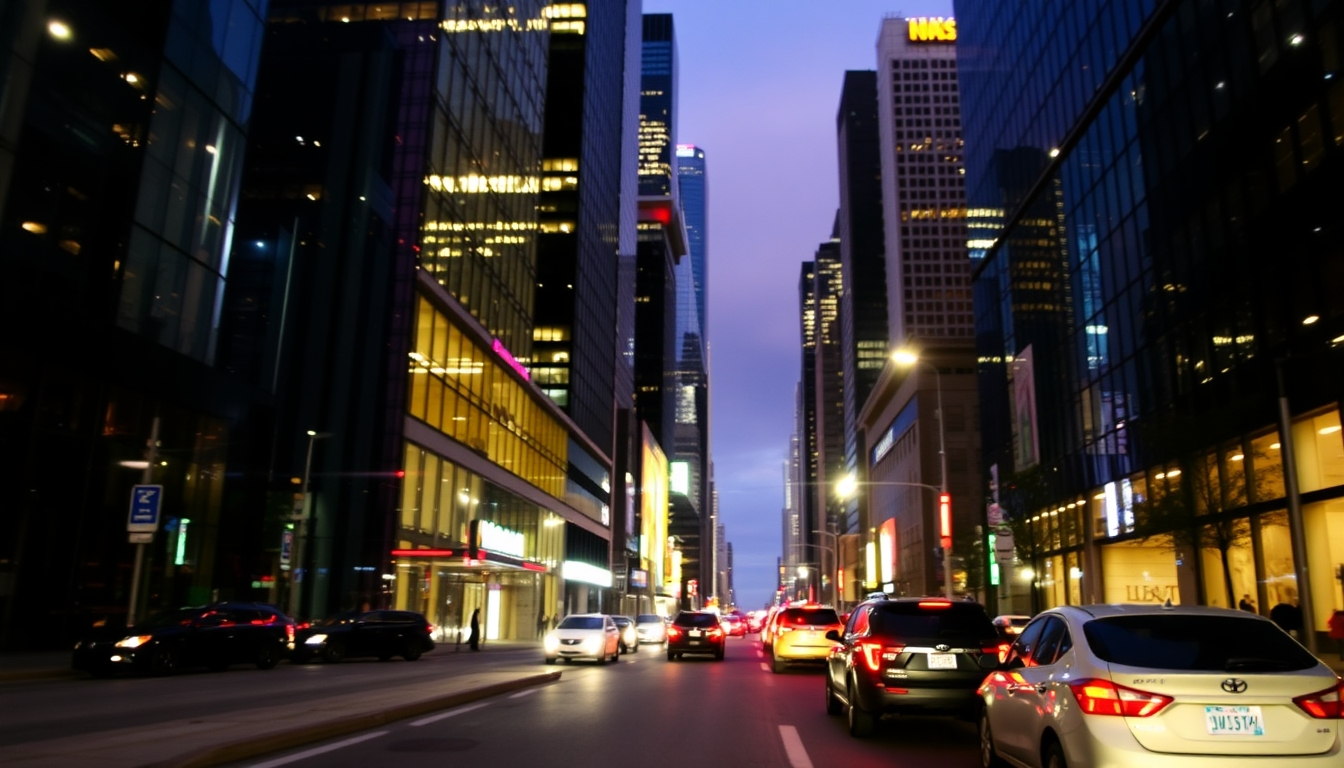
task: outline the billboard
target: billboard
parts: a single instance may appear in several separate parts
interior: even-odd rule
[[[650,583],[662,585],[672,570],[667,542],[669,509],[668,488],[669,469],[666,457],[647,425],[641,424],[641,456],[639,498],[640,522],[640,557],[649,572]]]
[[[1037,465],[1039,459],[1039,443],[1037,431],[1038,424],[1034,380],[1032,345],[1028,345],[1016,355],[1011,364],[1011,383],[1013,414],[1013,439],[1015,458],[1015,466],[1018,471]]]

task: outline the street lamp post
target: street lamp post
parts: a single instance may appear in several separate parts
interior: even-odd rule
[[[925,365],[935,373],[936,393],[940,464],[940,502],[948,493],[947,460],[945,448],[945,430],[941,383],[941,371],[932,363],[922,359],[912,352],[898,350],[892,354],[892,360],[899,365]],[[954,596],[952,568],[952,555],[950,519],[946,535],[941,543],[946,597],[951,600]]]
[[[307,430],[308,442],[302,483],[303,503],[302,512],[294,518],[299,524],[295,544],[295,555],[290,574],[289,614],[297,619],[301,608],[302,583],[300,574],[306,577],[304,565],[305,544],[309,529],[308,522],[314,516],[311,504],[310,484],[311,466],[314,449],[314,442],[331,437],[331,433]]]
[[[813,530],[812,534],[829,537],[830,543],[829,548],[822,548],[824,554],[829,552],[831,561],[832,591],[832,606],[840,607],[842,586],[835,577],[839,570],[838,555],[838,535],[829,531]],[[826,563],[823,557],[821,573],[824,581],[826,573]]]

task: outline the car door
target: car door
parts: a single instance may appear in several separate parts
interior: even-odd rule
[[[1035,752],[1035,745],[1029,745],[1030,738],[1025,731],[1031,730],[1035,716],[1025,696],[1020,695],[1027,679],[1024,673],[1033,661],[1033,652],[1037,647],[1050,617],[1041,617],[1028,625],[1012,645],[1002,671],[992,676],[996,681],[993,701],[987,711],[991,730],[999,750],[1012,758],[1034,764],[1034,758],[1026,758],[1027,752]]]
[[[1023,760],[1033,764],[1042,757],[1039,752],[1040,735],[1047,724],[1055,719],[1061,694],[1061,683],[1057,678],[1059,670],[1056,664],[1060,657],[1071,648],[1071,641],[1066,622],[1059,616],[1049,616],[1046,621],[1039,639],[1028,657],[1029,663],[1020,670],[1022,681],[1013,693],[1022,716],[1018,735],[1023,739]]]
[[[856,641],[869,635],[869,614],[873,607],[864,605],[857,608],[852,614],[843,634],[841,646],[828,657],[827,664],[830,683],[833,689],[845,696],[848,673],[854,661],[853,657]]]
[[[604,616],[604,628],[606,640],[606,652],[610,655],[618,655],[619,651],[619,629],[610,616]]]
[[[370,611],[357,616],[351,624],[346,636],[346,655],[351,657],[377,655],[384,641],[383,636],[387,626],[382,617],[383,611]]]
[[[209,666],[226,665],[235,662],[235,639],[237,632],[237,617],[234,611],[224,608],[213,608],[204,611],[193,621],[192,630],[184,636],[180,664],[185,667],[202,665]]]

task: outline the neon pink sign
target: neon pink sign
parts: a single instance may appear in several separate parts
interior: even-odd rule
[[[512,368],[526,380],[530,380],[530,375],[527,369],[512,356],[512,355],[498,338],[493,338],[492,350],[499,356]]]

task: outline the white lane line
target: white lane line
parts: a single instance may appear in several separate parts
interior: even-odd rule
[[[409,726],[422,726],[484,707],[489,706],[488,702],[465,706],[435,715],[411,722]]]
[[[770,666],[763,662],[759,665],[763,672],[764,671],[771,671]]]
[[[389,731],[379,731],[359,736],[285,757],[276,759],[261,763],[254,764],[251,768],[271,768],[302,760],[349,746],[361,742],[386,735]]]
[[[540,689],[536,688],[531,688],[511,695],[507,698],[516,699],[521,698],[535,693]]]
[[[790,725],[780,725],[779,730],[791,768],[814,768],[795,727]]]
[[[756,655],[761,658],[765,657],[764,656],[764,653],[762,649],[757,649],[756,651]]]

